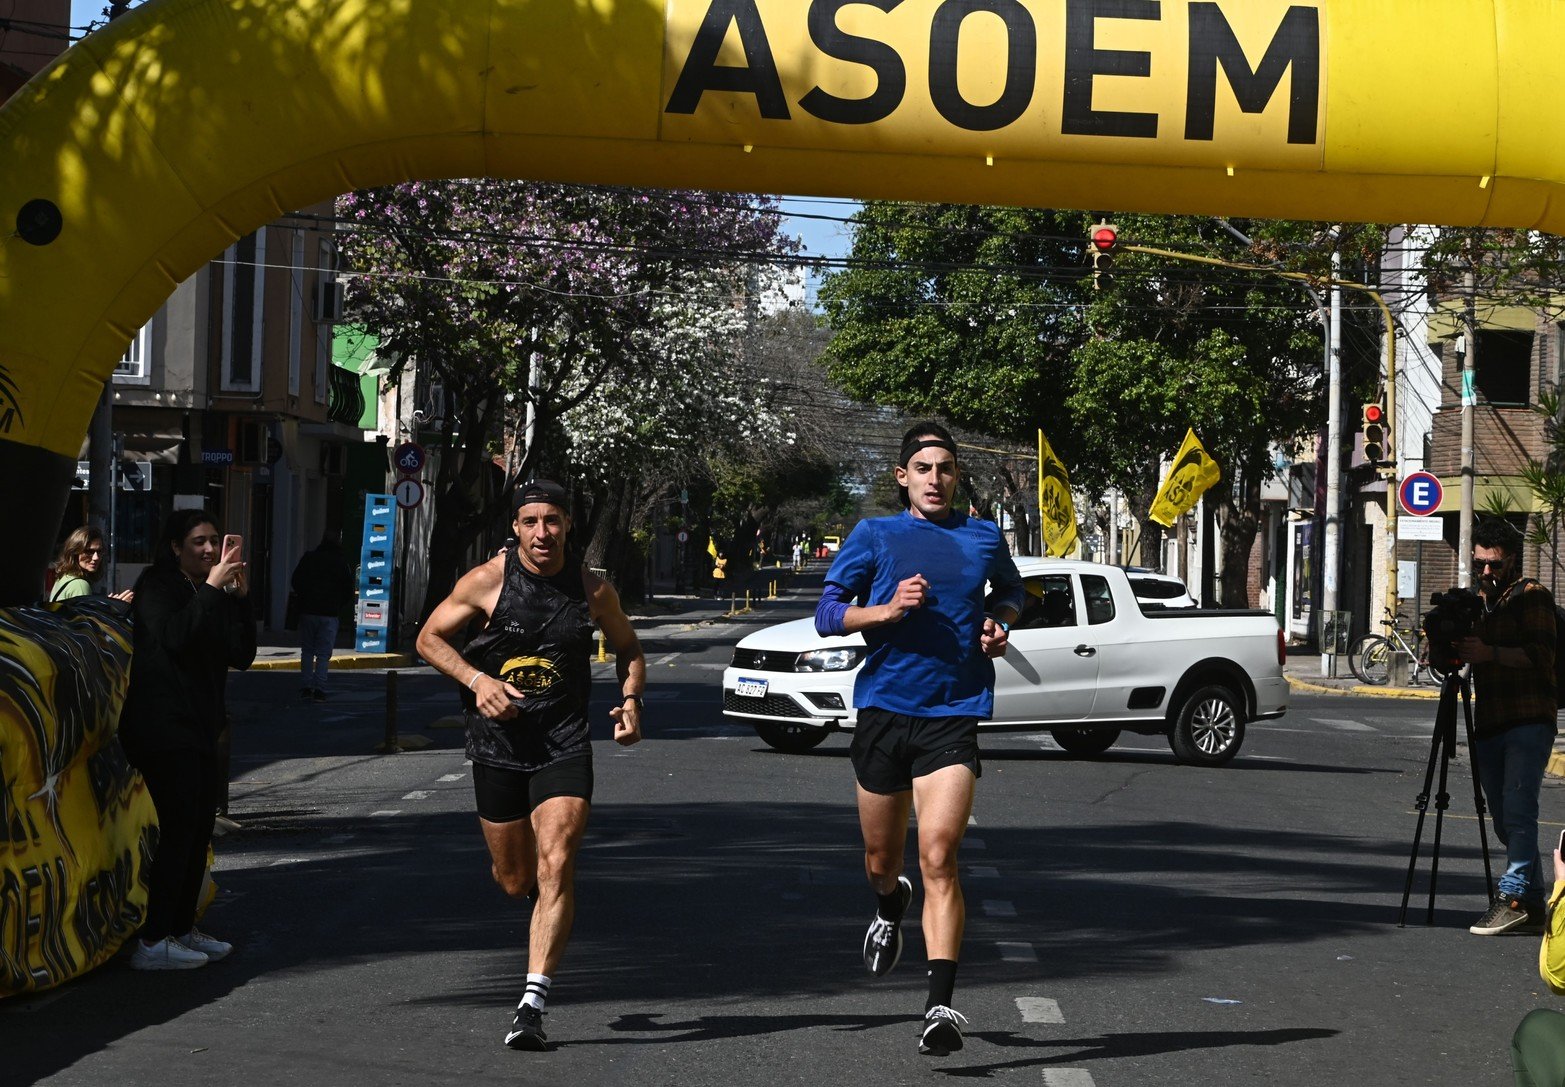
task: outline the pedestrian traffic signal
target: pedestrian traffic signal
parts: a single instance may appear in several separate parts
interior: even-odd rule
[[[1372,403],[1363,405],[1362,414],[1363,457],[1365,461],[1377,466],[1386,460],[1385,410],[1379,403]]]
[[[1101,222],[1092,229],[1090,236],[1094,289],[1104,289],[1109,285],[1114,254],[1117,248],[1118,226],[1105,222]]]

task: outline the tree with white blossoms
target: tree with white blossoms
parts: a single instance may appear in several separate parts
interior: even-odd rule
[[[739,473],[735,466],[764,470],[766,498],[779,502],[799,486],[776,478],[779,466],[809,463],[811,470],[801,478],[818,493],[828,486],[833,472],[822,451],[803,447],[794,408],[783,402],[773,381],[746,353],[758,323],[749,304],[754,288],[743,268],[689,269],[655,309],[652,322],[635,338],[634,349],[642,355],[641,379],[628,385],[600,384],[558,420],[573,475],[594,497],[592,516],[583,533],[589,563],[622,572],[622,588],[634,594],[639,587],[635,575],[644,559],[642,530],[679,491],[694,492],[695,522],[705,521],[712,502]],[[715,536],[726,553],[744,510],[718,508],[713,525],[691,524],[693,537]]]
[[[647,349],[675,294],[684,290],[693,306],[729,307],[735,300],[723,292],[689,294],[690,276],[750,260],[776,259],[796,248],[780,231],[774,200],[760,197],[675,191],[659,192],[476,179],[410,183],[349,194],[339,199],[348,306],[395,363],[392,380],[409,364],[443,386],[450,447],[441,459],[433,490],[435,514],[429,549],[430,577],[423,614],[446,595],[475,544],[506,513],[504,497],[516,482],[541,471],[572,467],[584,443],[573,441],[561,420],[601,391],[604,404],[628,397],[642,404],[643,419],[622,415],[614,438],[607,417],[590,435],[593,442],[646,446],[637,432],[647,418],[681,407],[678,395],[645,396],[642,387],[665,353]],[[534,445],[512,460],[510,478],[498,479],[494,461],[530,404],[536,423]],[[535,384],[528,381],[529,361],[539,360]],[[583,508],[589,526],[603,516]]]

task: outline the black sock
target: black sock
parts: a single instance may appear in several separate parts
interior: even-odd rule
[[[958,963],[954,960],[930,960],[928,976],[929,980],[929,993],[926,1005],[926,1012],[931,1008],[941,1005],[949,1007],[953,998],[955,980]]]
[[[900,920],[906,908],[900,881],[890,894],[877,894],[878,906],[877,912],[881,918],[894,921]]]

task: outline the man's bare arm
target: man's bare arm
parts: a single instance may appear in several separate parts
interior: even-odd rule
[[[592,615],[616,653],[616,671],[624,701],[610,712],[616,723],[615,740],[623,745],[633,744],[641,738],[641,701],[646,681],[644,652],[613,587],[594,575],[595,584],[590,586]]]
[[[493,719],[509,718],[518,712],[510,700],[523,698],[523,694],[507,683],[486,674],[469,663],[451,642],[475,618],[488,616],[493,598],[497,596],[503,572],[493,560],[470,571],[460,579],[450,595],[438,605],[420,631],[416,644],[419,655],[428,663],[473,691],[479,712]]]

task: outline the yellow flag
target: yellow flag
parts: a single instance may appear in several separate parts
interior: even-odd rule
[[[1221,478],[1220,468],[1202,446],[1192,429],[1189,429],[1171,468],[1150,508],[1149,518],[1166,527],[1172,526],[1177,518],[1192,508],[1201,495]]]
[[[708,552],[714,560],[718,557],[718,551],[715,545],[715,539],[709,537],[709,540],[707,550]]]
[[[1041,518],[1046,555],[1052,557],[1066,556],[1075,548],[1077,540],[1077,523],[1067,470],[1048,442],[1040,428],[1038,432],[1038,506]]]

